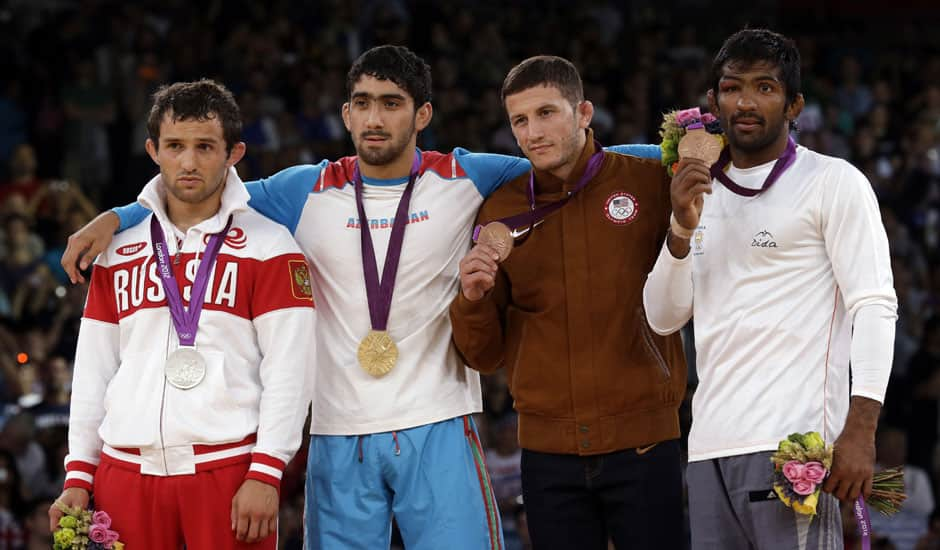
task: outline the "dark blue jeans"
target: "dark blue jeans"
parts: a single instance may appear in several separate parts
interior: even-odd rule
[[[595,456],[562,455],[523,450],[521,462],[524,505],[534,550],[606,550],[608,538],[612,539],[617,550],[682,550],[688,547],[683,505],[679,442],[671,439],[650,449],[631,449]]]

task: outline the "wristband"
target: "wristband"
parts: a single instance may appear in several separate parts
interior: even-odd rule
[[[670,229],[673,234],[677,237],[686,240],[691,240],[694,233],[694,230],[689,229],[681,225],[676,218],[674,214],[671,214],[670,219]]]

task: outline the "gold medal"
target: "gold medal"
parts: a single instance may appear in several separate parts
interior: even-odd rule
[[[374,377],[378,378],[384,376],[394,368],[398,357],[398,348],[387,331],[371,330],[358,346],[357,355],[361,368]]]
[[[680,158],[690,158],[704,161],[709,167],[717,161],[721,153],[723,147],[719,137],[708,133],[704,128],[697,128],[689,131],[683,136],[678,145],[678,151]]]
[[[503,262],[510,254],[514,246],[514,240],[510,228],[501,222],[491,222],[482,227],[477,238],[477,243],[489,246],[496,250],[499,256],[499,262]]]

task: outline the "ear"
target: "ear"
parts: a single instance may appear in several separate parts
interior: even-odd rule
[[[415,123],[416,131],[419,132],[426,128],[430,123],[433,116],[433,108],[431,102],[427,102],[417,109],[415,116]]]
[[[805,101],[802,94],[797,94],[794,100],[787,109],[785,115],[789,123],[797,119],[801,113],[805,105]]]
[[[233,146],[226,163],[227,168],[230,168],[238,163],[244,156],[246,152],[246,144],[243,142],[238,142]]]
[[[152,139],[148,138],[145,143],[145,148],[147,152],[155,164],[159,166],[157,145]]]
[[[349,101],[343,104],[341,112],[343,121],[345,126],[347,130],[351,132],[350,117],[350,106]]]
[[[716,96],[713,89],[707,89],[707,101],[709,106],[709,110],[711,114],[717,116],[719,112],[719,109]]]
[[[594,113],[594,108],[592,102],[584,99],[576,108],[577,113],[578,125],[579,129],[585,129],[589,127]]]

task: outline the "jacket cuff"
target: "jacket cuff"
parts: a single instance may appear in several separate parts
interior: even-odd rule
[[[80,460],[71,460],[67,458],[65,466],[66,473],[64,489],[74,488],[80,488],[90,492],[93,490],[94,478],[98,464]]]
[[[495,305],[492,298],[493,294],[492,290],[485,295],[479,300],[475,301],[471,301],[466,298],[460,289],[456,298],[451,305],[451,311],[455,314],[459,314],[464,321],[474,325],[484,324],[488,326],[491,322],[494,311]]]
[[[265,454],[256,452],[252,454],[252,461],[245,478],[262,482],[272,486],[279,490],[284,468],[286,467],[286,463],[278,458]]]

